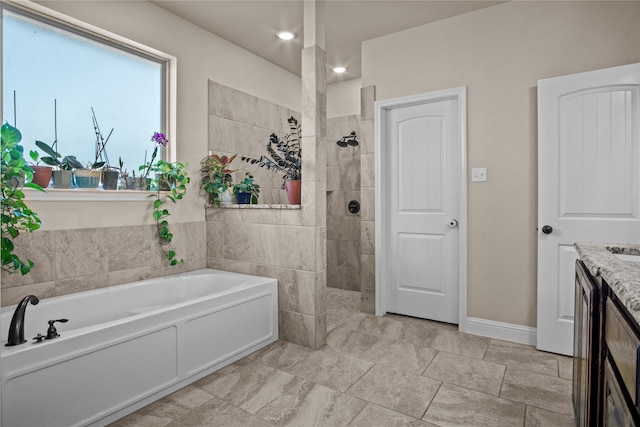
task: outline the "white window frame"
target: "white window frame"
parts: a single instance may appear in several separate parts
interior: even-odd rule
[[[163,159],[170,161],[176,161],[177,153],[176,143],[177,99],[177,58],[160,51],[85,22],[29,1],[19,1],[4,0],[0,10],[0,45],[2,45],[2,26],[4,9],[74,33],[92,40],[144,57],[151,57],[164,63],[163,72],[164,89],[162,99],[164,106],[164,113],[162,119],[164,131],[170,141],[167,147],[163,149]],[[28,189],[24,189],[28,200],[57,201],[133,201],[148,200],[148,192],[127,190],[75,189],[59,189],[47,188],[45,192]],[[0,71],[0,98],[2,100],[3,80]],[[2,55],[0,55],[0,69],[2,71]]]

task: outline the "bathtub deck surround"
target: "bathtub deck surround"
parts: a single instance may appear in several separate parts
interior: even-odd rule
[[[533,347],[464,334],[449,325],[402,316],[388,315],[381,318],[360,312],[360,296],[358,292],[328,288],[327,293],[327,347],[316,351],[284,341],[278,341],[114,423],[112,427],[153,425],[167,427],[298,426],[311,427],[321,425],[336,427],[421,426],[425,427],[463,425],[502,427],[523,426],[571,427],[575,424],[571,412],[571,358],[537,351]]]
[[[30,342],[9,347],[1,346],[3,395],[1,424],[9,426],[63,426],[96,424],[103,425],[119,418],[224,367],[278,339],[278,308],[277,283],[274,279],[210,270],[198,271],[42,300],[37,306],[27,312],[24,335]],[[30,339],[46,331],[51,319],[58,319],[63,316],[69,321],[57,326],[58,339],[35,343]],[[14,306],[2,309],[2,324],[7,325],[14,311]],[[3,344],[7,341],[7,332],[3,330],[1,336]]]

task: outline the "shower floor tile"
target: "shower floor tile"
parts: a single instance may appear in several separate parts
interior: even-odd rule
[[[360,293],[352,291],[326,288],[328,345],[317,351],[282,341],[278,341],[224,368],[113,423],[112,427],[170,427],[218,426],[222,427],[313,426],[421,427],[438,426],[519,426],[551,425],[560,427],[574,425],[571,410],[571,358],[538,351],[532,347],[460,333],[454,325],[391,314],[381,318],[359,312]]]

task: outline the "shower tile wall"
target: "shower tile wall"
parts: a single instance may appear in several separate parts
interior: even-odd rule
[[[361,250],[360,258],[361,268],[360,280],[361,286],[361,311],[368,313],[375,313],[375,188],[375,139],[374,118],[375,86],[369,86],[361,89],[361,130],[362,134],[361,155],[361,235]]]
[[[18,255],[34,260],[36,267],[27,275],[2,273],[1,301],[3,306],[15,304],[28,294],[33,294],[41,298],[46,298],[188,271],[206,268],[206,257],[205,222],[171,224],[171,228],[174,235],[173,245],[179,258],[183,258],[186,263],[173,267],[169,266],[158,245],[156,225],[79,229],[71,230],[40,231],[21,235],[16,241]]]
[[[361,213],[353,214],[348,211],[348,204],[350,200],[360,201],[361,151],[363,133],[360,124],[360,117],[356,115],[332,118],[327,120],[327,137],[326,141],[327,149],[327,286],[330,287],[355,291],[360,291],[360,252],[361,244],[360,227]],[[355,147],[349,146],[342,148],[335,143],[344,136],[349,135],[351,131],[356,131],[360,145]]]
[[[303,169],[302,204],[301,209],[228,209],[211,207],[206,209],[207,239],[207,267],[269,277],[278,278],[278,294],[280,339],[313,348],[324,346],[326,334],[325,284],[326,280],[324,214],[326,210],[326,187],[324,182],[316,182],[309,178],[314,175],[310,159],[324,159],[324,150],[319,150],[312,144],[310,148],[318,150],[315,157],[309,150],[303,150]],[[301,117],[299,113],[214,82],[209,82],[209,149],[220,154],[242,154],[257,157],[264,153],[266,143],[271,132],[281,136],[289,129],[286,120],[289,116]],[[232,169],[241,168],[236,174],[244,175],[245,170],[250,171],[261,186],[260,204],[287,203],[280,174],[242,162],[237,158],[232,164]],[[311,130],[306,131],[303,123],[302,136],[309,136]],[[316,54],[310,50],[306,55]],[[323,169],[315,174],[325,173]]]

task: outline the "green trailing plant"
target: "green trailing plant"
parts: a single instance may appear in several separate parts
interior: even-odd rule
[[[201,169],[202,177],[200,184],[200,188],[212,196],[214,203],[218,200],[219,195],[227,191],[233,187],[233,180],[231,174],[236,171],[230,169],[230,164],[235,158],[237,154],[230,157],[226,156],[221,157],[216,154],[212,154],[200,160]]]
[[[242,155],[241,159],[251,164],[256,164],[261,167],[266,167],[267,169],[277,173],[283,173],[283,184],[282,188],[285,188],[286,181],[301,180],[301,174],[301,129],[298,120],[292,116],[287,119],[291,132],[286,134],[282,140],[274,133],[270,136],[266,146],[267,155],[263,155],[258,158],[254,158]]]
[[[14,241],[22,232],[32,232],[40,228],[42,223],[36,212],[32,211],[25,203],[25,195],[22,189],[26,187],[44,191],[40,186],[31,182],[33,177],[33,170],[27,163],[23,155],[25,149],[19,144],[23,136],[17,128],[6,123],[0,128],[2,156],[2,162],[0,175],[1,179],[0,185],[2,206],[1,225],[1,246],[2,270],[11,273],[19,272],[23,275],[27,275],[34,266],[34,262],[29,259],[24,260],[14,253]]]
[[[245,178],[241,182],[234,185],[233,187],[234,193],[251,193],[251,204],[257,204],[259,196],[260,190],[260,185],[254,182],[254,177],[249,172],[245,172]]]
[[[170,232],[168,220],[170,213],[167,207],[169,202],[175,204],[184,197],[190,179],[186,170],[187,164],[178,162],[168,162],[161,160],[151,166],[150,171],[156,172],[156,178],[152,181],[152,185],[155,190],[149,197],[153,199],[153,217],[157,227],[160,248],[172,267],[180,263],[184,263],[184,259],[178,259],[175,251],[169,247],[173,239],[173,234]],[[163,191],[162,188],[168,188],[170,191]]]

